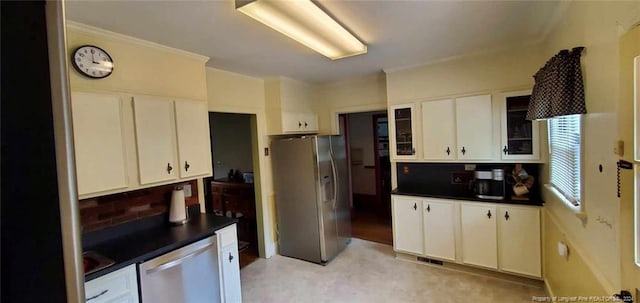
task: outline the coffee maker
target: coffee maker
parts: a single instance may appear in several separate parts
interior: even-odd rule
[[[484,199],[499,200],[504,199],[505,193],[505,188],[504,169],[493,169],[491,170],[479,170],[475,171],[475,186],[474,190],[475,190],[476,197]]]

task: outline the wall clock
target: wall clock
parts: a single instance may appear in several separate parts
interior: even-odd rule
[[[110,75],[113,71],[114,67],[113,60],[109,54],[104,50],[96,46],[90,45],[84,45],[79,47],[74,51],[72,60],[74,68],[80,73],[85,76],[96,79],[104,78]]]

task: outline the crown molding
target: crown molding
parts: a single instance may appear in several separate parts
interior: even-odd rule
[[[206,63],[210,58],[206,56],[167,46],[146,40],[141,39],[110,31],[96,27],[73,21],[66,20],[67,29],[87,34],[102,36],[115,40],[134,44],[155,49],[166,52],[195,59]]]

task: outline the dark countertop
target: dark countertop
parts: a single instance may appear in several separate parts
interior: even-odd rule
[[[83,251],[94,251],[115,261],[115,264],[106,268],[85,276],[85,281],[91,280],[134,263],[142,262],[189,244],[213,235],[216,231],[236,222],[238,220],[225,217],[206,214],[199,214],[191,217],[190,221],[184,225],[176,226],[165,224],[151,228],[137,231],[98,243],[92,246],[84,247]]]
[[[516,205],[543,206],[544,202],[540,199],[522,200],[517,200],[509,199],[508,197],[503,200],[496,200],[484,199],[478,198],[474,196],[462,195],[458,196],[452,195],[434,194],[415,192],[409,192],[400,190],[396,188],[390,193],[393,194],[398,195],[417,196],[430,198],[449,199],[457,200],[474,201],[492,203],[517,204]]]

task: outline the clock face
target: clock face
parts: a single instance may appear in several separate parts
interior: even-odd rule
[[[113,71],[114,66],[112,59],[106,51],[98,47],[90,45],[85,45],[76,49],[73,55],[73,65],[76,70],[87,77],[94,78],[104,78],[110,75]]]

